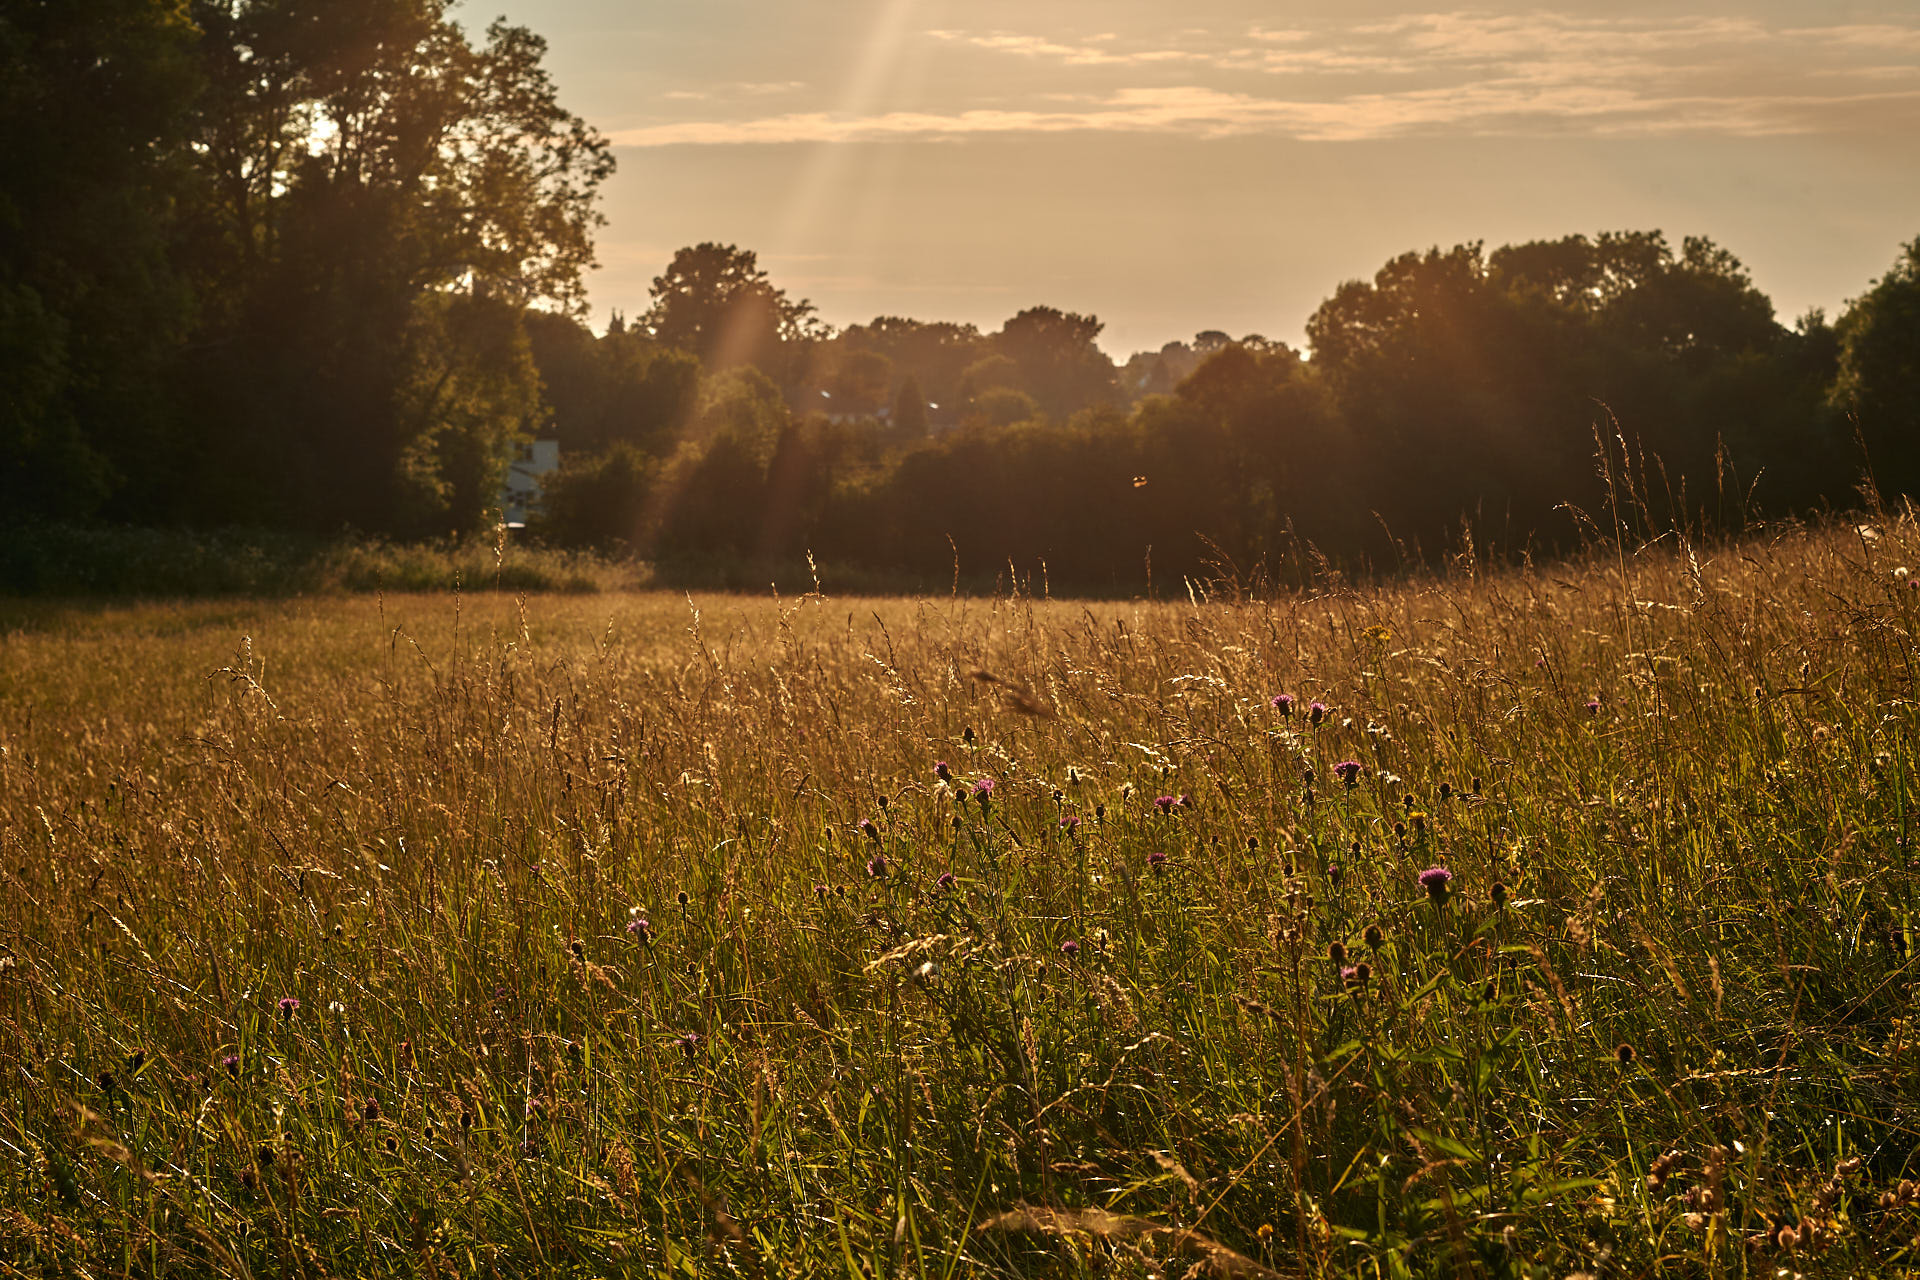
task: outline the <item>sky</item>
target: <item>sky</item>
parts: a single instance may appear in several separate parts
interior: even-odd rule
[[[1102,318],[1102,346],[1118,358],[1211,328],[1302,343],[1307,317],[1338,286],[1409,250],[1635,229],[1706,235],[1738,255],[1786,322],[1816,306],[1835,314],[1920,234],[1920,0],[1859,5],[1840,0],[1512,5],[1449,9],[1339,0],[466,0],[459,14],[475,30],[497,15],[543,34],[562,101],[612,139],[620,169],[606,187],[598,269],[589,281],[595,321],[645,311],[650,284],[678,247],[713,240],[754,250],[778,287],[811,300],[836,327],[890,315],[971,322],[990,332],[1021,308],[1045,304]]]

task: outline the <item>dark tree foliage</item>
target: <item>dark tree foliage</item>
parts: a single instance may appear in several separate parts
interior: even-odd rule
[[[652,282],[652,304],[641,325],[657,341],[695,354],[710,370],[750,365],[765,372],[784,388],[797,389],[806,377],[812,346],[826,334],[809,301],[791,299],[772,284],[753,252],[728,245],[705,243],[678,251],[664,273]]]
[[[1838,326],[1839,372],[1832,396],[1836,406],[1851,417],[1866,447],[1875,481],[1886,495],[1920,495],[1920,238],[1907,244],[1891,269],[1854,304]]]
[[[23,505],[50,513],[425,533],[475,527],[495,503],[512,439],[539,425],[544,411],[521,325],[529,305],[579,308],[592,251],[596,189],[612,168],[605,140],[559,106],[537,35],[499,22],[476,44],[450,19],[448,0],[67,0],[0,7],[0,319],[6,487]]]
[[[12,515],[73,517],[92,513],[135,473],[177,477],[180,461],[168,447],[154,389],[180,342],[190,299],[169,252],[169,211],[187,194],[188,158],[185,147],[194,99],[193,30],[176,5],[151,0],[61,0],[0,5],[0,504]]]

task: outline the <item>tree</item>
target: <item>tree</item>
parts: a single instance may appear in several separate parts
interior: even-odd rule
[[[910,373],[902,383],[895,401],[892,416],[892,424],[897,434],[903,438],[910,439],[924,437],[929,429],[927,402],[922,392],[917,378]]]
[[[1839,371],[1833,391],[1834,405],[1854,417],[1877,482],[1888,492],[1920,496],[1920,240],[1906,244],[1890,270],[1850,307],[1836,328],[1840,342]]]
[[[596,192],[613,167],[606,141],[562,107],[543,66],[545,43],[526,29],[495,23],[477,47],[448,16],[449,0],[194,0],[207,88],[200,104],[195,155],[209,196],[189,232],[189,252],[204,300],[203,358],[188,378],[188,399],[210,407],[199,451],[293,519],[327,529],[344,523],[393,533],[440,514],[417,505],[451,475],[421,485],[422,458],[448,456],[426,445],[434,423],[419,413],[421,326],[450,294],[513,312],[539,302],[571,310],[583,302],[582,272],[591,264]],[[514,410],[486,430],[504,442],[522,421]]]
[[[826,335],[810,301],[791,299],[774,287],[752,251],[710,242],[677,251],[665,272],[651,283],[652,304],[641,325],[658,341],[694,353],[708,369],[752,364],[784,386],[796,386],[805,369],[804,349]]]
[[[1065,312],[1045,306],[1026,309],[1008,320],[993,340],[994,350],[1014,363],[1018,379],[1010,384],[1030,395],[1047,414],[1063,419],[1082,408],[1118,400],[1117,376],[1112,361],[1094,343],[1104,324],[1094,316]]]
[[[14,515],[83,516],[94,512],[131,478],[179,475],[156,389],[181,342],[189,299],[169,257],[169,211],[185,192],[188,173],[181,148],[196,87],[191,54],[194,32],[177,5],[159,0],[65,0],[0,6],[0,505]]]

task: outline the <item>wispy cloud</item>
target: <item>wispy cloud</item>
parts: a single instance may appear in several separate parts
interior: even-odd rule
[[[1266,133],[1311,140],[1365,139],[1434,131],[1622,136],[1696,133],[1740,136],[1920,128],[1920,22],[1787,27],[1728,17],[1599,18],[1558,13],[1445,12],[1413,15],[1323,32],[1251,28],[1227,40],[1183,30],[1159,41],[1124,40],[1107,31],[1080,39],[1020,32],[938,30],[927,35],[938,44],[1036,67],[1037,76],[994,79],[994,99],[951,102],[924,110],[848,114],[805,110],[746,118],[666,121],[623,131],[613,140],[631,146],[818,142],[1076,132],[1179,133],[1208,136]]]

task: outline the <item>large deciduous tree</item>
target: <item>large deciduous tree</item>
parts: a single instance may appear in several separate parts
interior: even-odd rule
[[[477,45],[450,19],[447,0],[194,0],[206,82],[193,150],[209,197],[192,229],[193,259],[207,302],[189,398],[217,409],[202,416],[201,451],[211,464],[244,476],[255,501],[304,523],[412,533],[473,524],[482,508],[445,497],[456,491],[486,492],[505,465],[505,440],[528,424],[528,399],[538,392],[517,331],[519,310],[534,304],[576,310],[583,302],[582,272],[591,264],[596,191],[613,167],[605,140],[561,106],[543,65],[544,41],[526,29],[495,22]]]

